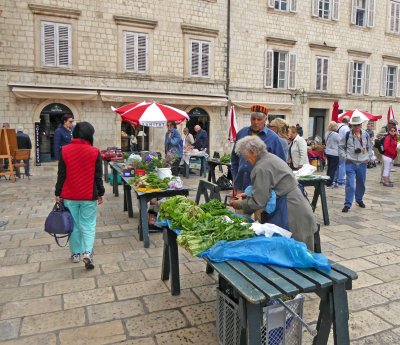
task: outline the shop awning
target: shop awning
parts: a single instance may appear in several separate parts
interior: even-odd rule
[[[54,99],[73,100],[77,100],[81,101],[86,100],[96,100],[98,97],[98,93],[96,90],[74,89],[53,88],[33,87],[12,87],[12,91],[17,98],[28,99],[28,98],[43,99]]]
[[[269,110],[275,110],[273,111],[282,110],[288,110],[292,109],[294,104],[292,103],[280,103],[268,102],[248,101],[238,101],[232,100],[230,103],[238,108],[246,108],[250,109],[251,105],[258,104],[267,106]]]
[[[173,105],[185,105],[208,106],[222,107],[227,106],[228,102],[227,97],[218,96],[212,97],[208,96],[186,95],[169,94],[139,93],[112,91],[100,91],[100,96],[102,101],[107,102],[116,102],[129,103],[145,101],[155,101],[159,103]]]

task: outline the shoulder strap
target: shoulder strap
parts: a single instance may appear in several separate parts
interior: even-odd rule
[[[350,131],[348,131],[347,133],[346,131],[345,138],[345,150],[347,150],[347,145],[350,133]]]

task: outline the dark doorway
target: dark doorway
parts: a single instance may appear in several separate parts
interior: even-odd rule
[[[125,122],[121,122],[121,150],[124,152],[131,152],[130,138],[131,134],[135,136],[137,140],[136,152],[145,151],[149,150],[149,127],[145,127],[140,125],[139,126],[135,126],[129,123]],[[145,135],[143,140],[141,135],[144,131]]]
[[[327,113],[327,109],[312,108],[310,109],[309,118],[309,131],[308,131],[310,139],[315,139],[316,135],[317,136],[321,138],[321,144],[324,137],[325,131],[325,118]]]
[[[54,133],[57,128],[61,123],[62,126],[62,116],[65,114],[69,114],[73,115],[72,111],[65,105],[56,103],[53,103],[46,106],[42,111],[40,115],[40,133],[39,142],[40,162],[49,162],[54,159]]]
[[[209,138],[209,116],[207,112],[203,109],[201,108],[193,108],[188,114],[190,118],[190,120],[186,122],[186,127],[188,127],[190,133],[195,137],[196,133],[194,130],[194,126],[198,125],[207,132]]]

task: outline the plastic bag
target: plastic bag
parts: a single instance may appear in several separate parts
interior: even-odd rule
[[[267,264],[273,264],[290,268],[318,268],[330,270],[331,268],[326,257],[322,254],[313,253],[309,251],[304,243],[283,237],[272,237],[268,238],[263,236],[259,236],[249,239],[229,242],[225,241],[220,241],[212,247],[198,256],[202,257],[206,256],[209,260],[216,262],[221,262],[229,260],[238,260],[256,263]]]
[[[315,172],[317,168],[315,166],[308,164],[304,164],[298,171],[294,171],[295,176],[302,176],[311,175]]]
[[[293,235],[292,234],[291,232],[276,225],[275,224],[267,223],[262,224],[258,222],[254,222],[253,224],[252,222],[251,228],[255,233],[257,235],[263,235],[267,237],[271,237],[277,235],[289,238]]]
[[[266,212],[270,214],[274,212],[276,209],[276,202],[277,198],[276,193],[273,189],[270,194],[270,195],[269,199],[268,199],[264,209],[265,211]],[[253,193],[253,189],[252,185],[249,185],[244,191],[247,197],[251,197]]]
[[[180,177],[172,177],[172,178],[168,183],[168,187],[171,189],[182,189],[183,187],[183,183]]]
[[[220,188],[222,190],[231,190],[232,188],[232,184],[230,180],[228,179],[226,175],[222,175],[217,179],[216,183]]]

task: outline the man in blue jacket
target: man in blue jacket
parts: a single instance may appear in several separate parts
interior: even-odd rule
[[[58,160],[60,159],[61,147],[70,143],[72,139],[72,128],[74,120],[73,116],[69,114],[65,114],[62,118],[63,124],[60,124],[54,133],[54,157],[57,161]]]
[[[268,114],[268,109],[266,106],[258,105],[253,105],[251,108],[251,123],[250,127],[243,127],[237,134],[236,141],[237,141],[246,136],[251,135],[258,135],[263,142],[265,143],[268,151],[276,155],[286,162],[284,149],[277,134],[266,127],[267,116]],[[231,156],[231,170],[233,178],[234,186],[239,193],[244,191],[250,184],[250,176],[253,166],[246,161],[244,157],[238,156],[235,152],[235,147],[234,145]]]
[[[194,144],[194,148],[198,149],[199,151],[208,150],[208,136],[207,132],[198,125],[197,124],[194,128],[197,134],[196,135],[195,143]]]

